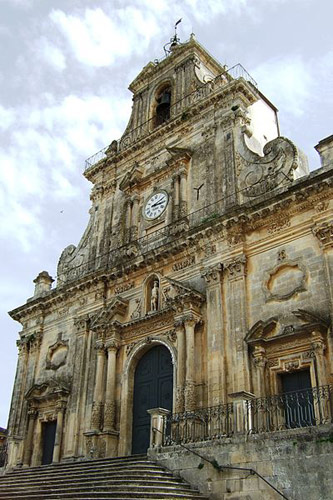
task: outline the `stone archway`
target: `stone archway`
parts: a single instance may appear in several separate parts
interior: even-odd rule
[[[173,382],[176,380],[176,374],[177,358],[175,349],[173,345],[165,339],[152,337],[148,337],[140,342],[131,350],[126,362],[122,380],[121,408],[120,413],[120,421],[119,444],[118,452],[119,456],[130,455],[132,451],[133,412],[133,401],[135,376],[136,368],[146,353],[156,346],[164,346],[170,357],[170,361],[172,364]],[[175,384],[172,384],[172,401],[174,407],[175,395]]]
[[[135,372],[134,379],[133,408],[132,445],[132,454],[145,453],[149,446],[150,432],[150,416],[146,411],[150,409],[160,407],[172,411],[173,395],[173,368],[171,356],[169,351],[164,345],[158,345],[147,351],[138,362]]]

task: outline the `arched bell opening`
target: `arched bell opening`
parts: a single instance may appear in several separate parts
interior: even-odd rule
[[[171,104],[172,92],[170,84],[166,84],[158,90],[155,96],[154,108],[153,123],[153,127],[155,128],[161,125],[170,119],[171,109]]]

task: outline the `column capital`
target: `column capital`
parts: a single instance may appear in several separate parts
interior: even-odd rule
[[[228,271],[229,280],[232,280],[240,277],[244,277],[246,274],[246,264],[247,260],[246,256],[243,254],[238,256],[237,256],[223,263],[224,268]]]
[[[211,266],[207,268],[201,273],[201,277],[205,279],[207,285],[211,285],[219,283],[219,282],[221,278],[221,274],[223,270],[223,265],[222,263],[218,263],[218,264]]]
[[[116,351],[118,350],[120,346],[120,342],[118,336],[115,335],[110,338],[107,339],[105,343],[105,344],[107,351]]]
[[[312,227],[312,231],[319,241],[319,243],[322,248],[326,248],[331,247],[333,246],[333,222],[332,220],[330,221],[326,221],[322,223],[318,224],[316,224]]]
[[[96,340],[95,346],[96,352],[97,350],[97,355],[100,355],[105,354],[105,345],[103,341],[101,340]]]

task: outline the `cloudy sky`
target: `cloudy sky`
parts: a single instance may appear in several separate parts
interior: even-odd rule
[[[41,270],[48,270],[54,277],[59,256],[64,247],[79,240],[88,219],[90,185],[83,177],[84,160],[121,135],[130,114],[131,96],[128,85],[148,61],[163,57],[163,46],[173,34],[173,25],[180,17],[179,35],[184,42],[193,30],[197,39],[222,63],[230,67],[240,61],[258,83],[261,90],[279,108],[281,134],[291,138],[308,156],[311,170],[320,167],[319,158],[313,148],[321,139],[332,134],[333,98],[333,59],[332,28],[333,4],[330,0],[168,0],[0,0],[0,44],[1,48],[0,97],[0,247],[1,251],[0,312],[1,333],[0,378],[0,426],[6,427],[17,354],[15,342],[21,327],[9,318],[6,312],[24,303],[33,293],[34,286],[32,281]]]

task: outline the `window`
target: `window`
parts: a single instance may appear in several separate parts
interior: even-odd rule
[[[156,96],[156,105],[154,115],[154,127],[157,127],[162,124],[169,120],[170,116],[171,100],[171,90],[170,86],[166,86],[159,91]]]

